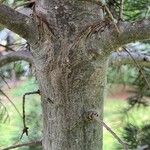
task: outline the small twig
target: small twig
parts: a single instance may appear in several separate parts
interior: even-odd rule
[[[22,131],[22,134],[20,138],[21,140],[23,136],[25,133],[28,137],[28,129],[30,129],[26,126],[26,122],[25,109],[25,97],[28,95],[36,94],[40,94],[40,92],[38,89],[37,91],[29,92],[24,94],[23,97],[22,109],[23,113],[23,125],[24,127]]]
[[[120,31],[117,25],[113,16],[111,12],[107,6],[108,5],[103,5],[103,6],[106,11],[108,15],[112,21],[118,33],[119,35],[120,33]]]
[[[103,6],[103,8],[106,12],[113,23],[118,33],[120,34],[120,31],[116,23],[113,15],[107,6],[105,2],[104,4],[101,0],[99,1],[98,2],[98,6],[99,4],[102,8]]]
[[[7,109],[5,105],[0,101],[0,103],[4,109],[5,113],[6,111],[6,116],[3,122],[5,123],[7,120],[8,118],[10,121],[10,117]]]
[[[142,70],[142,67],[140,65],[134,58],[130,52],[129,50],[128,52],[128,49],[124,47],[123,46],[124,49],[129,55],[133,60],[135,63],[137,67],[141,73],[141,74],[143,77],[145,81],[148,86],[149,90],[150,88],[150,87],[149,83],[144,74]]]
[[[89,111],[86,116],[87,116],[87,119],[90,120],[96,120],[100,126],[101,123],[103,126],[104,127],[113,135],[115,139],[117,139],[119,143],[123,146],[124,150],[128,150],[128,148],[126,144],[127,143],[124,143],[114,131],[105,123],[99,119],[99,116],[97,112],[93,111]]]
[[[0,44],[0,46],[6,48],[6,50],[14,51],[16,51],[7,45],[4,45]]]
[[[15,105],[9,97],[0,89],[0,91],[8,100],[13,106],[18,113],[21,118],[22,118],[22,115],[21,114]]]
[[[84,36],[85,37],[87,38],[91,36],[94,32],[98,30],[98,31],[102,29],[107,26],[108,26],[109,23],[104,20],[105,21],[101,21],[95,22],[89,25],[85,26],[85,27],[82,31],[78,33],[74,40],[76,42],[73,42],[70,46],[69,44],[69,49],[71,49],[78,45],[78,44]],[[63,49],[67,49],[66,48],[68,45],[65,47],[63,47]]]
[[[34,141],[26,143],[15,145],[2,149],[0,150],[8,150],[17,148],[27,146],[38,145],[42,145],[42,144],[41,140],[36,140],[38,141]]]
[[[124,0],[120,0],[120,5],[119,18],[121,20],[123,20],[123,12],[124,4]]]
[[[117,139],[120,144],[124,147],[124,150],[128,150],[128,147],[127,146],[120,138],[108,125],[104,122],[100,121],[102,122],[99,121],[109,132],[113,135],[115,139]],[[97,119],[97,121],[98,121],[98,120]]]
[[[11,88],[5,79],[5,78],[1,73],[0,76],[9,89],[11,89]]]

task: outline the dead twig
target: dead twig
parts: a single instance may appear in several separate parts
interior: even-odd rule
[[[26,125],[26,121],[25,108],[25,97],[28,95],[36,94],[40,94],[40,92],[38,89],[37,91],[29,92],[24,94],[23,97],[22,109],[23,113],[23,123],[24,129],[23,127],[22,133],[20,138],[21,140],[23,136],[25,133],[27,137],[28,135],[28,129],[29,129]]]
[[[145,81],[148,86],[149,90],[150,88],[150,87],[149,83],[144,74],[142,70],[142,67],[140,65],[134,58],[130,52],[127,48],[123,47],[126,52],[128,53],[131,58],[135,63],[140,72],[143,77]]]
[[[0,44],[0,46],[6,48],[6,51],[16,51],[13,49],[7,45]]]
[[[113,23],[115,27],[117,32],[118,32],[119,35],[120,33],[120,31],[117,25],[113,16],[111,12],[107,6],[108,5],[103,5],[104,8],[109,17]]]
[[[124,150],[128,150],[127,144],[123,142],[115,132],[104,122],[99,119],[99,116],[97,112],[93,111],[89,111],[86,115],[86,118],[89,120],[93,120],[97,121],[99,125],[101,125],[111,133],[116,140],[118,140],[119,143],[123,146]]]
[[[9,89],[11,89],[11,88],[5,79],[5,78],[1,73],[0,76]]]
[[[123,12],[124,4],[124,0],[120,0],[120,5],[119,18],[121,20],[123,20]]]
[[[21,114],[15,105],[9,97],[0,89],[0,91],[2,94],[3,95],[4,95],[13,106],[18,113],[21,118],[22,118],[22,115]]]
[[[5,105],[0,101],[0,105],[1,103],[2,107],[3,108],[5,113],[6,113],[6,117],[4,118],[3,116],[4,120],[3,118],[4,122],[3,120],[4,124],[9,118],[10,121],[10,117],[7,109]],[[0,107],[1,109],[1,106]]]
[[[128,147],[126,143],[122,141],[118,135],[104,122],[99,119],[99,116],[97,112],[93,111],[90,111],[84,114],[83,115],[83,116],[79,118],[78,122],[73,125],[70,129],[67,130],[71,131],[72,130],[80,124],[81,122],[86,121],[90,121],[94,120],[100,125],[101,125],[110,132],[117,141],[123,146],[124,150],[128,150]]]
[[[39,145],[43,145],[42,144],[41,140],[36,140],[38,141],[34,141],[26,143],[15,145],[2,149],[0,150],[8,150],[17,148],[27,146],[37,145],[35,146]]]

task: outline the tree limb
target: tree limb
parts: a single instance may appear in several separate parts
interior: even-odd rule
[[[118,47],[122,46],[129,43],[137,41],[141,41],[145,40],[150,39],[150,19],[144,19],[144,20],[131,23],[127,22],[120,22],[118,25],[118,27],[120,32],[119,36],[117,33],[111,33],[114,37],[113,36],[114,40],[113,38],[114,43],[111,43]]]
[[[121,21],[117,24],[116,24],[119,30],[119,34],[116,29],[113,22],[112,24],[111,22],[107,25],[106,23],[104,31],[98,30],[98,31],[100,35],[100,39],[98,39],[98,43],[100,48],[97,52],[100,56],[101,57],[105,56],[109,56],[111,53],[112,52],[117,50],[118,48],[123,46],[129,43],[131,43],[137,41],[141,41],[150,39],[150,19],[146,19],[142,21],[138,21],[133,23],[127,22],[123,22]]]
[[[124,52],[113,52],[111,55],[109,62],[110,67],[111,65],[114,66],[119,66],[127,64],[134,65],[136,65],[134,61],[130,56],[128,53]],[[146,67],[150,67],[150,56],[145,55],[137,52],[130,52],[130,53],[132,56],[136,61],[136,62],[140,64],[140,66]]]
[[[0,56],[0,67],[1,67],[9,63],[22,60],[32,63],[33,63],[33,61],[31,53],[27,50],[21,50],[23,51],[18,51],[9,53],[5,55]]]
[[[17,148],[21,147],[26,146],[38,145],[42,145],[42,142],[40,141],[32,141],[34,142],[30,142],[16,145],[12,146],[11,146],[0,150],[8,150]]]
[[[36,36],[35,34],[37,34],[36,31],[36,25],[32,19],[25,15],[20,13],[9,7],[5,5],[1,4],[0,5],[0,23],[5,26],[9,29],[18,34],[24,38],[28,40],[35,40]]]

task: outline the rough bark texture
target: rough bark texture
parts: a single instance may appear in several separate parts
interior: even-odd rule
[[[108,62],[108,57],[112,51],[123,45],[136,40],[148,39],[150,34],[149,20],[132,24],[128,23],[119,23],[118,28],[121,32],[119,35],[114,25],[111,21],[104,18],[102,8],[93,1],[65,0],[37,0],[34,8],[33,9],[33,13],[30,17],[26,17],[17,13],[10,9],[7,15],[6,10],[7,7],[0,5],[0,10],[4,10],[2,14],[0,11],[0,16],[3,17],[6,13],[6,17],[0,22],[29,40],[31,47],[32,56],[28,57],[15,55],[10,61],[15,59],[19,60],[22,58],[28,61],[33,61],[36,69],[36,75],[39,85],[42,100],[43,118],[43,146],[44,150],[102,150],[102,125],[100,125],[96,122],[86,120],[84,116],[87,112],[92,110],[97,112],[101,120],[103,119],[103,106],[104,92],[106,81],[106,73]],[[16,18],[17,22],[12,21],[10,26],[4,19],[11,19],[11,13],[14,13],[14,19]],[[20,30],[20,26],[25,28],[25,31]],[[22,24],[22,20],[25,21],[26,25]],[[29,25],[32,30],[27,30]],[[4,57],[4,60],[8,60],[8,57]],[[21,16],[17,19],[15,16]],[[30,31],[34,32],[32,35]],[[137,32],[143,29],[143,31]]]
[[[24,38],[25,38],[29,41],[32,42],[35,40],[37,32],[36,29],[36,25],[31,18],[27,17],[27,16],[20,13],[16,11],[9,7],[2,4],[0,4],[0,23],[21,36]]]
[[[103,117],[103,108],[104,90],[106,81],[107,57],[104,57],[98,60],[97,51],[99,51],[99,45],[98,43],[100,35],[96,34],[89,38],[85,35],[89,34],[86,30],[83,34],[79,34],[86,26],[86,24],[96,22],[101,20],[103,15],[101,9],[99,9],[97,5],[78,1],[78,3],[69,1],[64,2],[54,1],[44,2],[40,0],[36,8],[36,13],[41,17],[45,17],[47,22],[44,22],[41,29],[40,42],[35,46],[37,51],[33,51],[34,62],[36,69],[36,73],[40,88],[42,98],[43,118],[43,144],[44,150],[98,150],[102,149],[102,127],[96,122],[89,122],[83,117],[85,113],[91,110],[97,111],[101,120]],[[47,5],[49,13],[44,14]],[[48,21],[50,26],[46,25]]]
[[[54,70],[49,70],[49,68],[44,68],[47,70],[37,70],[37,77],[39,81],[40,85],[40,89],[42,92],[42,101],[44,125],[43,130],[43,145],[45,150],[91,150],[98,150],[102,149],[102,126],[99,126],[97,122],[90,122],[86,121],[83,115],[87,112],[91,110],[97,111],[101,119],[103,115],[103,106],[104,90],[106,78],[106,69],[107,61],[103,59],[98,67],[93,66],[93,64],[87,61],[80,62],[77,66],[69,66],[69,62],[66,67],[57,66]]]

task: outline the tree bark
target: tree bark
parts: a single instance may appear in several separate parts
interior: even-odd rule
[[[91,62],[86,61],[80,62],[76,65],[70,65],[71,61],[64,67],[58,65],[54,70],[50,70],[48,66],[44,68],[46,70],[37,69],[37,77],[39,84],[42,98],[43,118],[43,144],[44,150],[102,150],[102,135],[103,137],[102,124],[101,126],[96,122],[91,121],[87,121],[84,116],[88,111],[96,111],[99,115],[100,119],[103,120],[103,108],[104,92],[106,81],[107,59],[108,58],[104,58],[100,61],[99,66],[95,67]]]
[[[30,63],[33,63],[33,60],[31,52],[27,50],[20,50],[22,51],[11,52],[7,54],[3,55],[0,56],[0,67],[4,67],[3,66],[13,62],[22,60],[26,61]]]
[[[102,150],[102,135],[103,137],[102,125],[100,125],[95,121],[89,121],[84,117],[86,113],[92,110],[97,112],[101,120],[103,119],[103,108],[104,92],[106,81],[106,74],[108,59],[106,56],[98,60],[98,51],[99,47],[98,43],[100,35],[96,34],[91,38],[87,38],[88,30],[85,29],[87,23],[102,21],[103,15],[100,8],[97,5],[85,2],[71,3],[71,1],[62,2],[58,1],[50,1],[46,3],[43,1],[39,1],[35,11],[36,13],[41,19],[46,18],[46,20],[43,20],[43,25],[40,29],[42,33],[36,50],[32,50],[36,70],[36,74],[42,99],[43,117],[43,144],[44,150]],[[47,13],[43,10],[49,6],[49,13]]]
[[[43,113],[43,141],[42,141],[44,150],[102,150],[102,125],[100,125],[95,121],[86,119],[85,114],[91,111],[97,112],[101,120],[103,120],[103,109],[104,91],[106,83],[106,74],[108,63],[108,57],[112,51],[123,45],[136,40],[148,39],[150,35],[149,20],[142,22],[137,22],[133,24],[127,23],[121,23],[117,26],[121,33],[118,34],[116,27],[117,25],[113,22],[104,18],[103,9],[93,1],[83,1],[67,0],[63,1],[59,0],[37,0],[33,12],[32,17],[28,18],[25,24],[20,23],[20,18],[26,21],[26,17],[19,14],[10,9],[7,9],[16,16],[19,16],[19,22],[12,22],[11,26],[5,21],[12,18],[9,12],[7,15],[6,11],[0,12],[1,17],[8,15],[1,22],[29,40],[31,47],[31,57],[19,56],[12,56],[15,58],[10,60],[10,62],[14,60],[19,60],[21,57],[26,60],[33,61],[35,68],[41,96]],[[7,7],[0,5],[0,10],[6,9]],[[24,34],[21,29],[23,27],[26,29]],[[32,29],[33,30],[28,30],[28,26]],[[8,61],[7,57],[3,59]],[[142,30],[139,33],[138,30]]]
[[[35,35],[39,33],[38,32],[36,24],[32,18],[20,13],[5,5],[1,4],[0,5],[0,23],[9,29],[13,31],[29,41],[30,42],[34,43],[37,39],[36,38],[37,36]]]

